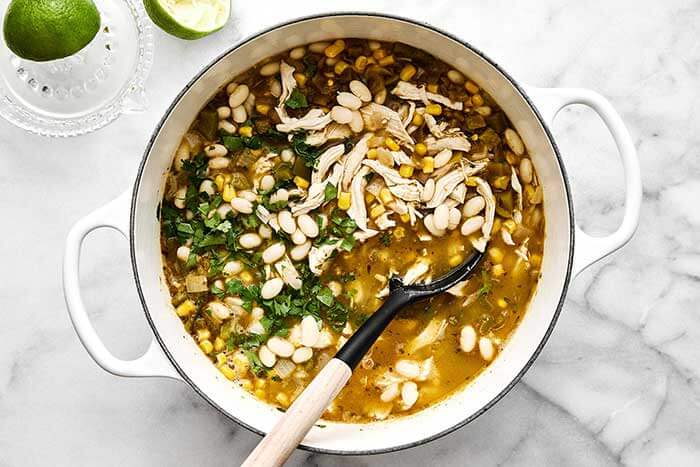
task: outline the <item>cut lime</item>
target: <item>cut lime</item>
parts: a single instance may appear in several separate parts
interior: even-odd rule
[[[190,40],[199,39],[219,30],[227,23],[230,13],[230,0],[144,0],[144,5],[153,22],[166,32],[180,38]]]
[[[101,25],[100,15],[92,0],[13,0],[8,7],[4,20],[4,37],[9,49],[22,58],[35,61],[48,61],[67,57],[76,53],[89,44],[96,35]]]

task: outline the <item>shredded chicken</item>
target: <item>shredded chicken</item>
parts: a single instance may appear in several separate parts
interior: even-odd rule
[[[425,86],[418,86],[405,81],[399,81],[391,93],[402,99],[423,101],[426,105],[431,101],[439,103],[453,110],[462,110],[463,106],[462,102],[455,102],[442,95],[425,91]]]
[[[523,207],[523,192],[522,187],[514,167],[511,166],[511,172],[512,170],[511,179],[511,184],[514,190],[517,194],[518,211],[522,213]]]
[[[371,102],[360,109],[364,124],[366,129],[370,131],[377,131],[383,129],[397,140],[398,143],[412,149],[414,145],[414,141],[410,135],[406,130],[400,117],[395,111],[385,106]]]
[[[416,107],[416,104],[413,102],[408,102],[407,107],[406,115],[402,118],[403,125],[404,127],[408,127],[411,123],[412,122]]]
[[[340,124],[332,122],[322,130],[310,133],[305,139],[305,143],[312,146],[320,146],[329,141],[340,140],[350,137],[352,133],[348,125]]]
[[[350,207],[347,211],[347,215],[352,218],[360,229],[364,231],[368,229],[367,224],[367,214],[364,197],[364,190],[367,184],[365,177],[369,172],[368,167],[362,167],[355,175],[351,183],[350,194],[351,192],[351,203]]]
[[[325,188],[329,183],[337,186],[343,171],[342,164],[336,163],[330,176],[322,182],[312,184],[309,188],[307,197],[303,202],[292,205],[291,210],[293,215],[298,216],[309,212],[321,206],[325,201]]]
[[[284,109],[284,105],[291,95],[293,91],[296,87],[297,83],[293,75],[295,68],[289,65],[285,61],[281,61],[280,66],[280,73],[282,89],[282,92],[279,98],[278,107]]]
[[[373,133],[366,133],[361,138],[344,158],[343,169],[342,184],[343,190],[347,191],[351,183],[353,178],[359,169],[368,151],[368,141],[373,135]]]
[[[387,211],[375,219],[375,223],[380,230],[387,230],[396,226],[396,222],[389,217],[394,213],[391,211]]]
[[[438,139],[430,138],[426,138],[427,153],[432,154],[436,154],[444,149],[459,150],[457,151],[469,152],[471,148],[471,144],[466,136],[462,135],[456,135],[452,136],[448,136]]]
[[[338,248],[343,240],[331,238],[327,243],[320,246],[314,246],[310,249],[308,257],[309,263],[309,267],[312,273],[318,276],[322,274],[325,268],[328,264],[328,261]]]
[[[289,257],[285,254],[282,259],[276,262],[274,266],[280,276],[285,283],[294,289],[297,290],[301,289],[302,285],[301,277]]]
[[[330,114],[326,114],[320,108],[312,108],[303,118],[294,118],[287,116],[286,112],[283,108],[277,107],[276,110],[282,123],[276,125],[277,130],[284,133],[289,133],[300,130],[321,130],[331,123],[332,120]]]
[[[332,165],[342,157],[344,153],[344,144],[338,144],[327,149],[319,156],[316,169],[313,172],[311,178],[311,183],[313,184],[321,182],[325,177]]]
[[[426,124],[429,130],[434,137],[439,139],[445,137],[444,131],[447,125],[444,123],[438,124],[436,120],[432,115],[423,112],[423,117]]]
[[[422,261],[417,261],[407,270],[402,279],[403,285],[410,285],[415,283],[423,276],[429,271],[429,266],[426,262]]]
[[[485,221],[482,227],[482,236],[476,240],[472,240],[472,245],[481,252],[485,251],[487,244],[490,239],[491,231],[493,227],[496,205],[496,200],[488,183],[484,179],[477,177],[473,178],[477,186],[477,191],[484,199],[486,203],[485,210]]]
[[[464,173],[460,170],[456,169],[443,176],[436,181],[435,191],[432,198],[426,205],[427,208],[434,209],[445,201],[448,197],[465,178]]]
[[[394,165],[405,165],[409,166],[416,167],[415,163],[406,153],[401,150],[397,151],[392,151],[390,152],[394,161]]]

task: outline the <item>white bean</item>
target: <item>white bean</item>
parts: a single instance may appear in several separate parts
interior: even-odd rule
[[[464,205],[462,213],[466,218],[475,216],[481,212],[485,206],[485,199],[481,196],[475,196],[467,201]]]
[[[231,213],[233,210],[230,204],[222,204],[217,208],[217,212],[219,215],[221,219],[225,219],[228,215],[230,211]]]
[[[218,157],[226,156],[228,152],[227,148],[220,144],[213,144],[205,147],[204,151],[207,156],[211,158]]]
[[[233,109],[241,105],[245,102],[249,95],[249,89],[247,85],[241,84],[235,88],[229,97],[229,106]]]
[[[285,254],[286,250],[284,243],[279,242],[271,245],[265,249],[262,253],[262,258],[265,264],[271,264],[279,260]]]
[[[313,350],[308,347],[298,347],[294,352],[292,356],[292,361],[298,364],[303,363],[311,359],[313,355]]]
[[[330,44],[329,42],[317,42],[309,45],[309,51],[315,53],[323,53],[324,51]]]
[[[320,331],[316,319],[310,315],[306,315],[301,321],[301,345],[308,347],[313,347],[319,341]]]
[[[390,385],[381,393],[380,398],[381,401],[387,403],[392,401],[399,396],[400,392],[399,383],[394,383]]]
[[[335,281],[330,281],[326,284],[331,291],[334,297],[338,297],[342,292],[342,286],[339,282]],[[346,323],[346,327],[349,326],[349,323]]]
[[[352,93],[350,92],[340,92],[337,96],[337,102],[342,106],[348,108],[352,110],[357,110],[361,107],[362,103],[361,99]]]
[[[281,291],[284,285],[283,279],[278,278],[272,278],[264,283],[261,289],[261,297],[266,300],[272,299],[278,295]]]
[[[233,117],[232,118],[234,122],[238,123],[242,123],[246,121],[247,119],[247,113],[245,107],[242,105],[240,105],[234,108],[233,107],[232,113]]]
[[[449,222],[449,209],[447,205],[441,204],[435,209],[434,214],[433,221],[435,228],[439,230],[444,230],[448,228]]]
[[[262,364],[267,367],[271,368],[275,365],[276,361],[276,356],[266,345],[262,345],[258,352],[258,356]]]
[[[179,260],[185,263],[188,259],[191,251],[189,247],[185,246],[180,246],[177,250],[176,255]]]
[[[419,395],[417,386],[415,382],[410,381],[403,384],[401,390],[401,394],[403,405],[405,409],[410,409],[414,405],[417,400]]]
[[[279,73],[280,69],[280,62],[271,62],[262,66],[259,71],[260,75],[263,76],[268,77],[276,74]]]
[[[303,47],[297,47],[293,49],[289,52],[289,57],[294,60],[300,60],[304,57],[305,53],[305,48]]]
[[[278,222],[283,231],[290,235],[294,233],[297,228],[296,223],[290,211],[287,210],[283,210],[278,213]]]
[[[221,106],[217,108],[217,114],[219,119],[222,120],[229,118],[231,115],[231,108],[227,106]]]
[[[217,157],[210,159],[208,162],[208,167],[212,169],[219,169],[217,170],[223,169],[228,167],[230,163],[230,159],[226,157]]]
[[[254,94],[250,93],[243,105],[246,111],[249,115],[253,113],[255,101],[256,101],[256,98]]]
[[[461,230],[461,234],[465,236],[471,235],[480,229],[484,225],[484,220],[483,216],[475,216],[467,219],[465,221],[462,225]]]
[[[413,379],[418,377],[420,373],[420,367],[419,363],[411,360],[407,360],[403,359],[396,362],[395,368],[398,374],[405,377],[409,379]]]
[[[230,96],[235,90],[239,85],[239,84],[235,82],[232,82],[228,84],[226,88],[226,93]]]
[[[267,341],[266,345],[273,353],[279,357],[287,358],[292,356],[294,352],[294,347],[292,343],[287,340],[281,337],[277,336],[273,336]]]
[[[207,309],[211,312],[213,316],[220,320],[224,320],[230,317],[231,311],[225,304],[218,302],[211,302],[207,305]]]
[[[285,162],[291,162],[294,157],[294,153],[292,149],[286,148],[281,151],[280,156],[282,161]]]
[[[298,245],[291,249],[290,256],[293,261],[300,261],[304,259],[308,254],[312,245],[310,241],[306,241],[304,244]]]
[[[272,238],[272,231],[270,227],[264,224],[261,224],[258,229],[258,234],[264,239],[268,239]]]
[[[307,241],[307,237],[298,227],[292,235],[291,234],[291,239],[294,244],[298,246],[303,244]]]
[[[264,315],[264,311],[263,308],[259,307],[254,307],[251,311],[251,316],[253,320],[258,320],[262,319]],[[243,303],[242,300],[241,303]]]
[[[258,247],[262,242],[262,240],[258,234],[254,233],[247,233],[240,236],[238,240],[240,245],[245,249],[250,249]]]
[[[362,116],[360,112],[356,110],[352,112],[352,119],[349,124],[350,129],[355,133],[361,133],[364,128],[364,122]]]
[[[429,214],[424,217],[423,221],[426,228],[431,234],[437,237],[441,237],[445,234],[445,230],[437,229],[434,223],[434,218],[433,214]]]
[[[480,354],[483,359],[487,361],[491,361],[494,357],[495,353],[495,349],[493,343],[491,339],[487,337],[481,337],[478,342],[479,350]]]
[[[243,270],[243,266],[241,262],[234,260],[226,263],[223,268],[223,274],[229,276],[234,275],[239,273]]]
[[[386,100],[387,95],[387,91],[385,87],[384,89],[380,90],[377,94],[375,94],[373,99],[376,104],[383,105]]]
[[[504,135],[506,142],[509,147],[516,155],[521,156],[524,154],[525,150],[523,143],[520,137],[516,131],[509,128],[505,130]]]
[[[299,226],[299,229],[303,232],[306,237],[311,238],[316,238],[319,234],[319,229],[318,225],[314,219],[310,215],[306,214],[302,214],[297,218],[297,222]]]
[[[282,90],[280,81],[276,79],[272,79],[270,82],[270,91],[271,95],[277,98],[279,98],[281,94]]]
[[[351,122],[353,117],[352,114],[352,110],[342,106],[334,106],[331,110],[330,114],[332,119],[338,123],[343,124],[347,124]]]
[[[438,153],[434,158],[434,169],[440,168],[444,166],[449,162],[453,155],[452,150],[448,149],[444,149]]]
[[[453,83],[458,84],[463,84],[465,80],[465,78],[463,74],[456,70],[452,69],[452,70],[448,71],[447,76],[449,80]]]
[[[449,209],[449,215],[448,230],[452,230],[456,229],[459,225],[461,220],[461,215],[460,210],[454,207]]]
[[[237,127],[232,123],[227,120],[222,120],[218,122],[218,129],[224,131],[230,135],[232,135],[236,133],[237,129]]]
[[[201,182],[199,189],[199,192],[203,192],[209,194],[207,195],[212,196],[216,193],[216,189],[213,181],[208,179],[206,179]]]
[[[533,176],[533,169],[532,165],[531,160],[527,158],[523,158],[520,163],[519,168],[520,174],[520,178],[523,183],[528,184],[532,182]]]
[[[245,190],[243,191],[239,191],[238,193],[238,197],[245,199],[250,202],[252,203],[256,201],[257,201],[257,195],[253,192],[249,190]]]
[[[361,81],[357,80],[354,80],[349,83],[349,88],[352,93],[356,96],[363,102],[369,102],[373,99],[370,91],[368,87]]]
[[[253,211],[253,207],[251,202],[246,199],[238,197],[234,197],[230,203],[233,209],[240,213],[247,214],[251,214]]]
[[[470,325],[466,325],[461,329],[459,342],[461,350],[467,353],[471,352],[475,348],[477,341],[477,335],[475,329]]]
[[[421,197],[421,201],[425,203],[431,200],[434,194],[435,190],[435,180],[430,177],[425,183]]]
[[[269,191],[274,188],[275,183],[275,179],[273,175],[268,174],[264,176],[263,176],[260,181],[260,189],[265,192]]]

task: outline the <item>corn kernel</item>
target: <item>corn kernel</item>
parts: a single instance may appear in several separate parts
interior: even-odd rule
[[[507,232],[513,233],[514,230],[516,226],[515,220],[509,219],[503,222],[503,227],[504,227],[509,231]]]
[[[358,57],[357,57],[354,64],[356,71],[360,73],[364,72],[367,66],[368,62],[368,60],[366,56],[362,55]]]
[[[479,87],[473,81],[467,80],[464,86],[467,91],[471,94],[475,94],[479,92]]]
[[[422,114],[418,113],[414,113],[414,115],[412,119],[412,124],[419,127],[420,126],[424,123],[424,119]]]
[[[202,328],[197,330],[197,335],[198,341],[202,341],[207,340],[211,337],[211,332],[206,328]]]
[[[239,134],[242,136],[247,137],[251,137],[252,135],[252,127],[248,126],[243,126],[239,128]]]
[[[222,193],[222,198],[224,202],[230,202],[236,195],[235,189],[229,184],[228,183],[224,185]]]
[[[496,218],[494,221],[493,226],[491,231],[491,235],[495,235],[500,229],[502,225],[502,222],[500,218]]]
[[[540,266],[542,261],[542,256],[538,254],[531,254],[530,258],[530,262],[532,266],[536,268]]]
[[[488,250],[489,256],[492,261],[492,262],[497,264],[501,263],[504,257],[504,253],[501,249],[496,247],[493,247]]]
[[[427,87],[428,92],[434,93],[438,93],[439,88],[438,85],[439,84],[433,83],[432,84],[428,84]]]
[[[395,63],[395,59],[393,55],[389,55],[387,56],[382,58],[378,60],[379,65],[383,66],[384,67],[392,65]]]
[[[259,103],[255,105],[255,108],[257,112],[263,115],[267,115],[270,109],[270,105],[263,103]]]
[[[438,104],[430,104],[426,106],[426,113],[427,113],[434,116],[438,116],[442,114],[442,107]]]
[[[213,348],[213,344],[208,340],[204,340],[199,343],[200,348],[204,351],[205,354],[209,354],[212,352]]]
[[[387,204],[394,200],[390,190],[389,189],[385,187],[380,190],[379,197],[382,203]]]
[[[402,222],[406,223],[410,222],[410,216],[408,213],[404,213],[399,216]],[[396,234],[396,229],[395,232]],[[399,238],[401,237],[396,237]]]
[[[225,181],[225,177],[220,174],[215,177],[215,178],[214,182],[216,186],[218,191],[221,192],[224,186]]]
[[[248,271],[243,271],[239,276],[242,281],[246,283],[249,283],[253,281],[253,277],[251,273]]]
[[[307,189],[309,186],[309,181],[304,178],[300,176],[295,176],[294,178],[294,182],[298,188],[303,189]]]
[[[387,56],[386,51],[380,48],[373,51],[373,58],[374,58],[378,61]]]
[[[226,365],[221,365],[218,367],[221,373],[229,380],[234,380],[236,375],[234,371],[229,367]]]
[[[226,183],[230,183],[232,179],[232,175],[230,174],[225,174],[224,177],[224,182]]]
[[[224,349],[225,345],[225,341],[219,337],[218,336],[215,338],[214,345],[214,350],[218,352],[219,352]]]
[[[255,382],[255,386],[257,389],[261,389],[265,387],[267,383],[267,381],[263,379],[257,379]]]
[[[258,399],[262,399],[264,400],[266,395],[264,390],[260,389],[257,389],[254,394]]]
[[[432,173],[434,170],[434,158],[432,157],[424,157],[422,161],[422,169],[423,173]]]
[[[415,66],[411,64],[408,64],[401,70],[400,75],[400,79],[404,81],[408,81],[416,74],[416,70]]]
[[[497,305],[501,308],[507,308],[508,304],[508,302],[502,297],[497,300]]]
[[[241,387],[242,388],[248,391],[250,391],[253,389],[253,385],[251,381],[247,379],[243,380],[240,380],[239,383]]]
[[[400,166],[399,173],[400,175],[405,178],[409,178],[413,175],[414,171],[414,167],[409,165],[404,164]]]
[[[375,200],[376,199],[374,195],[372,193],[366,192],[364,198],[366,203],[368,204]]]
[[[394,229],[394,230],[393,234],[395,238],[400,239],[405,238],[406,234],[406,230],[403,226],[399,226]],[[403,222],[408,222],[410,219],[410,215],[407,213],[403,213],[400,217],[406,216],[407,220]]]
[[[196,306],[192,301],[188,299],[183,302],[176,308],[176,312],[179,317],[186,317],[196,310]]]
[[[306,75],[302,73],[298,72],[293,74],[293,76],[299,87],[304,87],[306,83],[307,79]]]
[[[415,154],[421,157],[426,155],[427,151],[427,147],[425,144],[421,143],[417,143],[414,150]]]
[[[340,54],[345,48],[345,40],[339,39],[335,41],[324,50],[325,55],[330,58],[334,58]]]
[[[289,405],[289,399],[287,395],[281,392],[276,395],[276,401],[281,405],[285,407]]]
[[[478,186],[477,185],[476,178],[474,177],[469,177],[465,182],[466,185],[472,187]]]
[[[500,277],[504,275],[505,271],[502,265],[501,264],[497,264],[493,266],[491,270],[491,274],[495,277]]]
[[[346,62],[342,61],[339,61],[339,62],[335,64],[334,69],[335,74],[338,75],[342,74],[350,65]]]
[[[219,365],[226,363],[227,359],[227,358],[224,352],[221,352],[216,355],[216,364]],[[216,347],[216,342],[215,344],[215,349]]]
[[[448,263],[451,267],[454,267],[462,263],[463,259],[463,255],[454,255],[449,258]]]
[[[391,138],[390,137],[386,137],[384,141],[385,146],[392,151],[398,151],[400,150],[400,146]]]
[[[341,192],[339,196],[338,197],[338,207],[343,210],[348,210],[351,206],[351,194],[348,192]]]
[[[370,211],[370,218],[374,219],[380,216],[386,211],[385,207],[381,204],[377,204],[371,208]]]
[[[471,99],[472,105],[476,107],[482,106],[484,103],[483,97],[479,94],[476,94],[471,97]]]
[[[378,153],[377,149],[373,148],[371,149],[369,149],[367,153],[367,158],[373,160],[377,158],[378,154]]]

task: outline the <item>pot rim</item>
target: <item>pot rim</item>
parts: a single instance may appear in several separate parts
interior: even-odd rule
[[[166,110],[151,135],[138,168],[130,205],[129,224],[129,240],[131,264],[139,300],[149,324],[159,345],[170,362],[185,382],[200,396],[219,412],[237,424],[263,437],[264,433],[230,414],[215,402],[187,376],[165,345],[152,319],[144,296],[136,263],[135,232],[135,217],[137,196],[140,189],[144,167],[159,133],[175,107],[194,84],[210,69],[232,52],[246,44],[256,40],[261,36],[276,29],[308,20],[349,16],[371,17],[387,19],[422,27],[453,40],[475,53],[502,74],[520,94],[532,110],[543,129],[553,149],[564,185],[569,216],[569,248],[565,280],[554,314],[542,339],[522,369],[503,390],[476,412],[450,427],[435,434],[413,442],[385,448],[359,451],[349,451],[320,448],[301,444],[297,448],[313,453],[348,456],[375,455],[400,451],[420,446],[443,437],[470,423],[492,407],[512,390],[530,368],[543,349],[557,322],[563,306],[571,279],[575,246],[575,231],[574,210],[568,176],[559,149],[549,128],[533,101],[518,82],[497,63],[476,47],[450,33],[428,23],[396,15],[383,13],[354,11],[341,11],[302,16],[270,26],[250,35],[221,53],[206,65],[201,68],[176,96]]]

